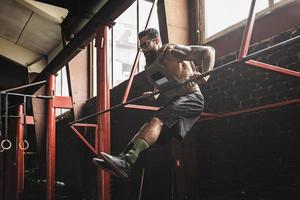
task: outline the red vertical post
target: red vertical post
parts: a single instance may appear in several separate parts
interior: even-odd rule
[[[107,57],[107,48],[108,50],[107,43],[108,45],[107,39],[108,25],[101,25],[97,33],[97,93],[97,111],[104,110],[110,108],[110,95],[108,74]],[[98,149],[97,147],[98,152],[102,151],[106,152],[110,152],[110,113],[106,112],[105,114],[98,116],[98,123],[99,127],[98,132]],[[110,200],[110,175],[102,170],[98,169],[97,175],[98,183],[97,181],[98,200]]]
[[[252,0],[246,25],[244,30],[243,39],[242,37],[242,42],[239,54],[239,60],[240,60],[246,56],[247,56],[248,51],[251,38],[253,30],[254,23],[255,17],[255,6],[256,0]]]
[[[17,185],[16,183],[17,191],[17,199],[19,199],[19,194],[23,191],[24,187],[24,150],[20,148],[19,149],[19,144],[23,142],[24,138],[24,125],[23,127],[24,122],[23,109],[23,105],[20,105],[18,108],[18,115],[19,117],[17,121],[17,125],[16,144],[16,162],[17,180]]]
[[[53,103],[54,99],[49,99],[47,103],[47,134],[46,155],[46,177],[47,181],[46,188],[46,200],[54,200],[55,198],[55,164],[56,142],[56,122],[55,109]],[[48,96],[54,96],[55,94],[55,83],[56,83],[54,75],[50,75],[48,78],[47,93]]]

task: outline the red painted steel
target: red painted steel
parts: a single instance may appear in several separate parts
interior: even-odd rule
[[[279,102],[268,104],[251,108],[249,108],[237,111],[225,113],[219,114],[214,117],[204,118],[200,118],[199,121],[205,121],[210,120],[223,118],[233,116],[250,112],[252,112],[269,109],[276,108],[284,106],[293,104],[297,104],[300,103],[300,98],[296,98],[296,99],[287,100]]]
[[[249,60],[244,63],[251,65],[252,66],[253,66],[269,70],[281,73],[287,75],[298,77],[300,78],[300,72],[295,71],[283,68],[276,66],[261,62],[253,60]]]
[[[74,125],[70,126],[71,128],[83,143],[96,155],[98,154],[96,143],[95,146],[96,147],[94,147],[87,141],[85,137],[83,137],[81,133],[75,128],[78,125],[76,124],[72,124]],[[94,135],[97,135],[98,126],[96,125],[95,133],[97,133]],[[96,136],[95,138],[95,144],[96,142]],[[85,126],[83,125],[83,127],[87,127]],[[90,127],[92,126],[87,126]]]
[[[54,200],[55,198],[55,164],[56,142],[56,118],[55,114],[54,101],[53,99],[49,99],[47,103],[47,112],[48,116],[47,121],[47,135],[46,156],[46,177],[47,181],[46,186],[46,200]],[[54,96],[55,92],[55,76],[51,74],[48,78],[48,82],[47,95],[50,96]]]
[[[141,52],[139,49],[138,51],[135,58],[133,66],[131,70],[130,76],[126,87],[124,95],[122,99],[122,103],[125,103],[127,101],[132,84],[135,74],[137,66],[138,63],[140,58]],[[146,22],[145,29],[147,28],[149,24],[154,13],[154,7],[157,3],[157,0],[155,0],[152,5],[151,9]]]
[[[201,117],[215,117],[219,116],[219,114],[211,113],[202,112],[201,115]]]
[[[107,56],[108,45],[107,44],[107,39],[108,25],[101,25],[97,33],[97,87],[98,85],[97,92],[97,110],[99,111],[104,110],[110,108],[110,95],[108,75]],[[105,113],[105,114],[98,116],[98,121],[99,129],[98,137],[99,145],[98,143],[99,151],[110,152],[110,112]],[[97,186],[98,192],[98,200],[110,200],[110,185],[111,179],[110,175],[102,170],[98,169],[98,182]]]
[[[21,148],[16,148],[16,161],[17,181],[16,185],[17,189],[16,188],[17,194],[17,199],[19,199],[19,194],[23,191],[24,187],[24,150],[20,149]],[[17,120],[17,126],[16,143],[18,144],[24,140],[24,135],[23,116],[23,105],[20,105],[18,108],[18,114],[19,118]]]
[[[150,110],[155,111],[160,109],[160,107],[149,106],[141,105],[132,104],[128,104],[124,106],[127,108],[139,109],[146,110]]]
[[[138,51],[135,58],[133,66],[131,70],[130,76],[126,87],[124,95],[122,99],[122,103],[125,103],[127,101],[131,87],[132,86],[133,78],[134,78],[137,66],[137,65],[139,62],[140,57],[141,53],[141,51]]]
[[[71,109],[73,108],[73,104],[72,99],[71,97],[59,96],[54,96],[53,102],[53,106],[56,108],[62,108]]]
[[[32,116],[26,116],[26,124],[29,125],[34,125],[35,124],[34,117]],[[23,124],[23,121],[22,122]]]
[[[255,6],[256,0],[252,0],[248,17],[242,40],[241,46],[239,54],[239,60],[241,60],[246,56],[247,56],[248,51],[250,42],[251,41],[251,37],[252,35],[255,18]]]
[[[97,124],[93,124],[81,123],[77,123],[73,124],[73,126],[82,127],[91,127],[98,128],[98,125]]]

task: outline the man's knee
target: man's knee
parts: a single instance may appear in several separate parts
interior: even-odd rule
[[[161,127],[163,126],[163,124],[162,120],[157,117],[153,117],[151,121],[149,122],[151,123]]]

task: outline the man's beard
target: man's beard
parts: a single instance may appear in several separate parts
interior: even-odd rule
[[[155,50],[151,50],[145,53],[146,63],[146,64],[150,64],[155,60],[157,56],[157,52]]]

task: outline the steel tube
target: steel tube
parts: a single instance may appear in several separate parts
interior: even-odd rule
[[[15,93],[9,93],[11,92],[7,93],[2,93],[2,92],[0,93],[5,94],[13,96],[20,96],[25,97],[38,98],[45,99],[49,99],[53,98],[53,96],[49,96],[39,95],[31,95],[27,94]]]
[[[52,99],[48,99],[47,106],[47,111],[48,116],[47,121],[47,135],[46,156],[46,177],[47,181],[46,186],[46,200],[54,200],[55,198],[55,164],[56,142],[56,122],[55,109],[53,105],[53,97]],[[50,75],[48,79],[48,82],[47,95],[52,96],[54,96],[55,92],[55,77],[54,75]]]
[[[125,103],[127,101],[128,97],[131,87],[133,80],[134,74],[136,70],[137,66],[138,63],[140,58],[141,52],[142,51],[138,50],[136,55],[132,69],[130,75],[125,91],[125,92],[122,99],[122,103]],[[148,27],[151,20],[154,12],[154,8],[157,3],[158,0],[155,0],[152,5],[150,12],[148,16],[146,24],[144,29],[146,29]]]
[[[17,182],[16,186],[17,188],[17,197],[19,200],[19,194],[23,191],[24,187],[24,150],[20,148],[17,147],[16,150],[16,164],[17,178]],[[18,144],[22,141],[24,140],[24,130],[23,121],[22,123],[24,113],[23,110],[24,108],[21,104],[18,108],[18,115],[19,117],[17,121],[17,134],[16,143]]]
[[[106,109],[110,107],[110,94],[108,72],[107,57],[107,53],[108,47],[107,43],[108,25],[100,25],[97,36],[97,83],[98,87],[97,92],[97,110],[102,110]],[[97,137],[95,137],[97,145],[96,148],[97,153],[104,152],[110,152],[110,113],[105,113],[107,114],[99,116],[97,121],[100,128],[98,130]],[[97,198],[99,200],[110,200],[110,181],[111,183],[110,175],[102,170],[98,169],[97,172],[97,189],[98,193]]]
[[[16,90],[25,88],[34,86],[46,83],[48,81],[44,80],[42,81],[37,82],[29,84],[28,84],[21,86],[20,86],[13,88],[1,91],[1,93],[5,93]]]
[[[254,23],[255,17],[255,6],[256,0],[252,0],[248,17],[242,40],[241,46],[239,54],[239,59],[241,59],[248,55],[247,54],[249,49],[249,45],[250,43],[253,30]]]

